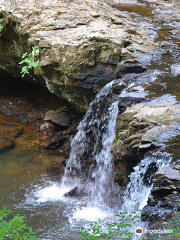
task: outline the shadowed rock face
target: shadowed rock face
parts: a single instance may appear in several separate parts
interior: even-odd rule
[[[154,176],[153,181],[154,185],[148,200],[148,205],[143,209],[142,214],[142,218],[143,220],[154,221],[158,219],[164,219],[168,217],[175,211],[180,210],[179,202],[180,194],[180,166],[179,164],[175,164],[168,167],[161,171],[156,173]]]
[[[112,7],[109,2],[89,0],[81,1],[65,1],[61,0],[52,2],[48,1],[23,1],[17,0],[11,1],[7,1],[0,0],[0,22],[4,27],[0,41],[0,74],[16,78],[20,78],[20,68],[18,64],[23,53],[31,51],[31,46],[38,45],[41,51],[41,60],[40,64],[43,72],[40,76],[32,73],[24,79],[31,81],[37,81],[59,97],[64,99],[71,103],[72,106],[80,111],[85,111],[95,95],[103,85],[116,77],[116,67],[122,60],[124,64],[129,61],[137,63],[136,57],[140,54],[148,52],[149,50],[154,51],[154,45],[149,36],[152,31],[151,23],[135,23],[128,19],[128,13],[118,11]]]

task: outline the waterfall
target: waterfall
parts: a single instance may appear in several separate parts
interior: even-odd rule
[[[171,155],[165,152],[163,153],[159,151],[155,153],[149,153],[135,168],[134,166],[134,171],[131,173],[129,177],[130,179],[125,191],[124,196],[124,203],[122,207],[122,210],[127,212],[128,214],[136,216],[139,216],[139,220],[137,220],[135,224],[128,230],[134,233],[133,238],[133,240],[137,240],[141,239],[141,236],[136,235],[134,230],[138,227],[145,229],[149,228],[148,227],[147,223],[143,222],[140,220],[141,216],[141,211],[146,204],[150,193],[153,186],[152,181],[152,179],[155,173],[156,172],[161,170],[170,164],[171,160]]]
[[[167,153],[163,153],[159,151],[160,152],[154,153],[149,153],[135,168],[134,166],[134,170],[130,175],[130,180],[126,188],[124,198],[124,203],[123,208],[127,210],[128,214],[135,210],[142,210],[142,209],[147,203],[148,197],[152,188],[152,180],[154,173],[161,170],[167,166],[168,166],[171,160],[171,155]]]
[[[114,95],[113,90],[115,81],[112,82],[103,87],[101,91],[96,96],[86,113],[84,117],[77,127],[77,132],[72,139],[69,159],[67,161],[64,175],[61,181],[57,183],[45,182],[45,187],[41,186],[32,191],[30,196],[27,200],[28,204],[31,203],[41,204],[50,201],[58,201],[58,206],[62,206],[66,216],[68,216],[69,223],[73,226],[80,220],[80,224],[86,225],[85,221],[96,221],[100,219],[105,219],[103,228],[106,232],[106,223],[112,223],[118,219],[117,213],[122,211],[127,213],[127,217],[131,215],[140,217],[141,214],[138,210],[143,208],[147,203],[148,197],[152,188],[152,178],[155,172],[160,170],[168,165],[172,159],[169,154],[160,152],[150,153],[135,167],[133,172],[129,176],[130,181],[126,188],[125,192],[121,191],[121,198],[124,193],[124,204],[120,206],[122,199],[114,196],[116,193],[116,186],[114,182],[114,178],[113,163],[111,153],[112,144],[115,137],[115,130],[118,113],[119,97]],[[138,240],[141,238],[135,234],[135,229],[138,227],[147,228],[146,223],[141,222],[139,217],[133,226],[124,229],[133,233],[133,240]],[[77,197],[66,197],[75,195]],[[113,207],[110,203],[115,203]]]
[[[77,132],[71,142],[71,146],[70,155],[66,165],[64,177],[63,177],[61,185],[79,189],[83,188],[83,192],[86,189],[90,196],[92,205],[95,206],[99,206],[109,199],[112,193],[114,184],[113,173],[113,166],[111,154],[111,148],[115,135],[115,129],[118,112],[118,98],[114,98],[113,93],[113,83],[116,81],[112,81],[103,87],[101,91],[96,96],[86,113],[83,119],[77,127]]]
[[[155,153],[149,153],[135,168],[134,166],[134,171],[129,175],[130,180],[126,188],[124,196],[124,203],[121,210],[126,212],[135,216],[139,216],[139,220],[137,220],[135,225],[131,226],[132,227],[128,230],[134,233],[133,240],[137,240],[141,239],[141,236],[136,235],[134,230],[138,227],[145,229],[149,228],[148,227],[147,223],[143,222],[140,220],[141,216],[141,211],[146,204],[150,193],[153,186],[152,181],[152,179],[155,173],[156,172],[161,170],[170,164],[171,160],[171,155],[165,152],[163,153],[159,151]]]

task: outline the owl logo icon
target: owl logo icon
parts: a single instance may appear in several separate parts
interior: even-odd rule
[[[142,235],[143,233],[143,229],[140,227],[136,228],[135,231],[136,235]]]

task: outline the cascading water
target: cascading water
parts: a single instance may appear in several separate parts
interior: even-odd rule
[[[83,119],[78,126],[76,134],[71,142],[71,147],[70,156],[67,162],[65,173],[60,183],[50,183],[46,184],[45,189],[41,186],[33,192],[31,197],[27,201],[31,203],[35,201],[39,203],[43,203],[49,201],[61,201],[61,204],[65,204],[67,209],[65,215],[68,216],[69,222],[73,225],[74,221],[83,220],[92,221],[106,218],[105,222],[115,221],[118,211],[125,211],[131,215],[140,215],[139,209],[141,209],[146,205],[149,194],[152,188],[152,177],[154,173],[168,165],[170,161],[170,155],[165,153],[151,153],[142,160],[130,175],[130,181],[124,193],[124,203],[122,207],[119,206],[119,198],[116,196],[116,206],[109,208],[113,199],[113,194],[117,194],[113,174],[113,163],[111,155],[111,148],[115,135],[115,129],[118,112],[119,97],[114,95],[113,90],[114,81],[108,84],[99,92],[90,106]],[[146,228],[146,225],[139,220],[137,220],[136,224],[126,231],[134,232],[133,240],[140,239],[135,233],[136,226]],[[76,194],[77,198],[66,198],[68,193]],[[84,196],[80,194],[84,191]]]
[[[150,154],[143,159],[135,168],[134,166],[134,170],[135,171],[130,174],[130,180],[128,185],[127,185],[124,197],[124,206],[123,206],[128,212],[132,212],[135,208],[141,210],[146,205],[148,197],[152,188],[152,178],[155,172],[159,171],[165,167],[170,163],[171,157],[168,153],[164,153],[158,152]]]
[[[114,178],[113,163],[111,153],[112,144],[115,137],[115,130],[118,113],[119,96],[114,93],[114,84],[118,85],[118,89],[123,88],[125,85],[116,80],[109,83],[102,88],[90,105],[83,119],[79,124],[77,128],[77,132],[71,142],[71,147],[69,159],[67,161],[64,175],[60,182],[45,181],[45,187],[41,186],[35,188],[31,193],[27,200],[28,203],[35,202],[39,204],[51,201],[61,201],[60,205],[66,203],[68,204],[66,215],[71,223],[79,219],[89,221],[93,221],[113,216],[115,212],[113,205],[116,197],[119,193],[119,189],[114,182]]]
[[[122,207],[122,210],[128,212],[126,213],[136,215],[140,217],[141,213],[140,212],[147,203],[148,198],[152,188],[153,187],[152,180],[154,173],[161,170],[167,166],[168,166],[171,161],[171,155],[167,153],[158,152],[156,153],[149,153],[135,168],[134,166],[134,170],[130,175],[130,180],[126,188],[124,196],[124,203]],[[138,227],[147,228],[146,223],[142,223],[140,219],[135,225],[131,227],[131,231],[135,233],[135,229]],[[134,234],[134,240],[139,239],[140,239],[140,237]]]
[[[97,95],[94,100],[91,104],[84,118],[78,126],[76,134],[71,142],[71,147],[70,156],[67,163],[64,176],[62,180],[62,186],[74,187],[81,188],[82,184],[84,189],[88,187],[88,191],[90,191],[91,201],[92,206],[98,206],[104,203],[108,199],[109,199],[112,192],[114,184],[113,179],[113,166],[111,154],[111,148],[115,135],[115,131],[116,121],[118,113],[118,98],[114,99],[113,94],[113,88],[112,88],[114,81],[107,84]],[[91,187],[89,184],[90,181]]]

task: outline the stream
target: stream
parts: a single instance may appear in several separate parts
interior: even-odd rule
[[[9,127],[12,126],[25,129],[23,133],[15,139],[16,147],[6,152],[0,153],[0,204],[8,206],[16,214],[26,215],[27,223],[33,227],[39,239],[43,240],[78,239],[78,233],[77,226],[89,226],[90,223],[99,219],[111,223],[120,210],[125,210],[130,214],[134,211],[141,209],[147,204],[148,197],[152,188],[151,180],[155,171],[160,170],[169,165],[172,159],[172,155],[176,155],[179,147],[179,140],[171,140],[171,144],[175,144],[175,150],[170,150],[168,154],[165,150],[147,154],[143,160],[136,166],[130,176],[130,181],[125,191],[120,188],[114,183],[113,166],[111,152],[111,148],[115,135],[115,129],[118,112],[118,97],[114,99],[112,87],[114,82],[113,81],[102,88],[90,105],[84,117],[77,127],[77,132],[71,142],[71,149],[69,158],[66,165],[64,176],[54,176],[47,174],[46,170],[51,165],[52,161],[58,158],[64,159],[63,155],[58,156],[49,154],[45,151],[38,148],[37,141],[45,141],[46,137],[39,133],[34,133],[33,127],[28,123],[21,123],[16,117],[6,116],[0,113],[0,132],[11,131]],[[136,80],[143,83],[148,78],[150,83],[147,89],[150,99],[161,96],[165,94],[171,94],[176,96],[177,100],[180,100],[180,82],[175,70],[175,67],[179,60],[180,52],[180,39],[174,37],[174,28],[171,26],[166,26],[156,23],[153,37],[159,51],[159,56],[145,55],[139,57],[142,62],[147,62],[148,72],[136,75]],[[122,5],[117,7],[118,10],[131,12],[133,21],[154,21],[153,7],[134,5]],[[135,228],[145,223],[140,222],[132,230],[134,233]],[[84,165],[82,159],[87,159]],[[93,159],[93,165],[88,163]],[[135,234],[133,239],[139,239]]]

